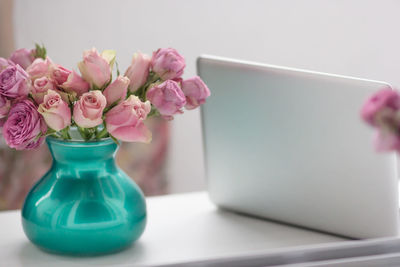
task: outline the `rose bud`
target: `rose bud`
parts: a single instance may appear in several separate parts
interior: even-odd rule
[[[29,65],[33,64],[32,63],[35,59],[33,54],[33,50],[29,50],[25,48],[21,48],[23,49],[19,49],[13,52],[9,59],[10,60],[16,64],[20,65],[23,69],[26,69]]]
[[[48,57],[44,60],[41,58],[36,58],[33,62],[26,70],[26,71],[30,76],[32,80],[45,76],[47,76],[50,74],[51,70],[52,61]]]
[[[60,95],[56,92],[50,89],[44,97],[43,103],[39,105],[38,111],[43,117],[48,126],[55,131],[59,131],[63,129],[71,124],[71,111],[67,103],[63,101]]]
[[[149,101],[143,102],[136,96],[132,95],[130,97],[116,106],[106,113],[106,118],[105,118],[107,130],[112,136],[122,141],[131,142],[140,142],[149,143],[151,140],[151,133],[143,123],[151,109],[151,105]]]
[[[55,89],[55,85],[53,83],[48,77],[44,76],[35,80],[33,83],[32,91],[31,92],[33,97],[36,102],[36,103],[40,104],[43,102],[43,98],[45,94],[46,94],[48,90],[53,90]]]
[[[79,96],[89,91],[90,85],[78,74],[74,71],[72,71],[68,76],[67,80],[59,86],[69,92],[74,92]]]
[[[111,71],[110,62],[111,64],[109,53],[104,58],[99,54],[95,48],[93,48],[84,52],[83,57],[83,61],[79,62],[78,66],[84,80],[86,80],[92,87],[94,86],[98,88],[102,88],[111,78]]]
[[[11,103],[12,102],[5,97],[0,95],[0,119],[6,118],[10,109]]]
[[[160,76],[160,78],[164,80],[173,79],[181,76],[185,67],[185,61],[183,57],[173,48],[169,48],[165,49],[159,49],[155,52],[154,52],[151,60],[151,64],[152,70]]]
[[[179,113],[184,113],[181,109],[186,103],[185,97],[182,91],[177,82],[170,80],[164,82],[149,89],[146,95],[147,99],[157,108],[161,115],[164,115],[167,119],[172,119],[172,115]]]
[[[10,66],[6,68],[0,72],[0,95],[13,99],[20,97],[26,97],[30,90],[30,84],[29,75],[24,71],[20,65],[16,65],[14,66]]]
[[[395,120],[395,113],[400,110],[400,96],[398,92],[389,88],[384,88],[373,95],[365,102],[362,108],[361,113],[361,118],[368,123],[373,126],[379,126],[379,120],[382,124],[383,120]]]
[[[99,125],[103,122],[102,118],[102,114],[107,102],[105,96],[98,90],[94,90],[83,94],[78,101],[74,104],[73,116],[74,120],[78,126],[85,128],[91,128]]]
[[[18,150],[28,149],[32,149],[36,148],[41,145],[44,141],[44,137],[36,138],[40,134],[45,134],[47,130],[47,126],[42,116],[38,113],[37,108],[30,100],[26,99],[18,102],[12,107],[9,113],[7,120],[3,126],[3,135],[6,142],[9,147],[14,148]]]
[[[54,80],[57,86],[59,86],[62,84],[67,81],[69,74],[70,76],[71,71],[59,65],[53,64],[50,69],[52,79]]]
[[[129,90],[130,92],[134,92],[139,88],[145,84],[147,80],[149,72],[151,58],[147,55],[139,52],[134,54],[131,64],[126,71],[124,75],[130,79]]]
[[[127,93],[127,89],[130,81],[127,77],[119,76],[117,79],[106,88],[103,93],[107,100],[107,107],[116,102],[119,103],[120,101],[125,100]]]
[[[103,52],[102,50],[101,57],[103,58],[107,61],[110,66],[111,70],[113,69],[113,66],[115,62],[116,56],[116,51],[114,50],[104,50]]]
[[[210,96],[210,92],[208,88],[204,82],[197,76],[190,78],[182,82],[182,90],[186,98],[186,106],[185,104],[186,109],[193,109],[205,103],[206,99],[206,98]]]

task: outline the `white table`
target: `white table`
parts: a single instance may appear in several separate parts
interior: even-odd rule
[[[94,257],[72,257],[49,254],[40,250],[28,241],[23,232],[20,217],[20,211],[14,211],[0,212],[0,266],[55,266],[59,267],[68,266],[123,266],[156,265],[184,262],[231,256],[237,256],[266,251],[276,252],[300,246],[340,241],[345,240],[338,237],[249,217],[217,209],[209,200],[206,192],[200,192],[147,198],[148,210],[148,225],[142,237],[131,247],[126,250],[116,254]]]

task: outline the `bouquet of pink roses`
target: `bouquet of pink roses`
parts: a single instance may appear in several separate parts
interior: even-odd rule
[[[364,104],[361,110],[361,115],[362,119],[377,130],[375,140],[375,146],[378,151],[395,151],[400,152],[400,96],[399,92],[388,87],[389,88],[384,88],[372,95]]]
[[[110,137],[116,141],[139,142],[151,142],[151,133],[143,122],[151,116],[161,116],[170,121],[175,114],[183,113],[183,107],[189,110],[195,108],[204,103],[210,92],[204,82],[197,76],[185,80],[181,79],[185,66],[185,60],[175,49],[169,48],[156,50],[151,57],[141,53],[135,53],[131,64],[122,76],[116,68],[116,78],[112,81],[112,75],[116,54],[114,50],[106,50],[100,53],[94,48],[83,53],[83,60],[77,64],[81,75],[73,70],[69,70],[53,62],[46,54],[46,48],[37,44],[35,50],[19,49],[12,54],[9,59],[0,58],[0,119],[3,135],[8,146],[17,150],[32,149],[40,146],[48,135],[66,140],[71,139],[71,129],[77,129],[81,137],[86,141]]]

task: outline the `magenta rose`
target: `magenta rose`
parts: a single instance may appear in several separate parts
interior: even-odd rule
[[[193,109],[205,103],[206,99],[206,98],[210,96],[210,92],[206,84],[202,81],[200,77],[196,76],[183,81],[182,84],[182,90],[186,98],[186,106],[185,104],[186,109]]]
[[[50,89],[44,97],[43,103],[39,105],[38,111],[43,117],[48,126],[54,130],[59,131],[63,129],[71,124],[71,111],[67,103],[63,101],[60,95],[56,92]]]
[[[98,88],[102,88],[106,83],[110,81],[111,77],[111,68],[110,64],[114,60],[101,56],[95,48],[93,48],[84,52],[83,57],[83,61],[78,63],[78,67],[82,75],[83,79],[87,81],[90,85]]]
[[[102,115],[103,111],[106,106],[107,101],[105,97],[100,90],[94,90],[83,94],[78,101],[74,104],[73,116],[74,120],[78,126],[85,128],[91,128],[99,125],[103,122]]]
[[[361,110],[361,117],[368,123],[373,126],[378,126],[379,122],[383,123],[382,119],[387,122],[389,120],[395,119],[395,113],[400,110],[400,96],[398,92],[389,88],[384,88],[371,96],[364,104]]]
[[[112,104],[116,102],[118,103],[126,98],[127,94],[127,89],[130,82],[129,78],[121,76],[119,76],[119,77],[105,89],[103,93],[107,100],[107,106],[109,106]]]
[[[145,84],[147,80],[149,72],[151,58],[147,55],[139,52],[134,54],[131,64],[126,71],[124,75],[130,79],[129,90],[130,92],[134,92],[139,88]]]
[[[26,71],[30,76],[32,80],[45,76],[51,76],[51,67],[53,64],[51,60],[47,57],[44,61],[42,58],[36,58],[32,64],[26,69]]]
[[[72,71],[68,76],[66,80],[59,86],[62,88],[66,91],[70,92],[74,92],[79,96],[89,91],[90,85],[78,74],[74,71]]]
[[[151,105],[149,101],[143,102],[136,96],[132,95],[130,97],[116,106],[106,113],[106,118],[105,118],[107,130],[112,136],[122,141],[131,142],[142,142],[149,143],[151,140],[151,133],[143,123],[151,109]]]
[[[10,60],[16,64],[20,65],[23,69],[26,69],[29,65],[33,64],[32,63],[35,59],[33,53],[34,55],[34,50],[29,50],[25,48],[21,48],[23,49],[19,49],[13,52],[9,59]]]
[[[0,72],[0,95],[13,99],[21,97],[26,97],[30,90],[30,84],[29,75],[23,70],[21,66],[16,65],[14,66],[10,66],[6,68]]]
[[[172,79],[180,77],[183,73],[185,66],[186,66],[184,58],[173,48],[167,48],[165,49],[159,49],[155,52],[153,54],[151,61],[151,67],[154,72],[159,75],[161,79],[165,80]]]
[[[17,149],[17,150],[32,149],[39,147],[44,141],[44,137],[36,138],[41,134],[45,134],[47,130],[46,124],[42,116],[38,113],[37,108],[34,103],[26,99],[16,103],[11,109],[8,116],[7,120],[3,126],[3,135],[6,142],[9,147]]]
[[[183,113],[182,108],[186,103],[185,95],[183,93],[177,82],[170,80],[164,82],[149,89],[146,95],[147,99],[157,108],[161,115],[162,115],[167,119],[172,119],[172,115],[179,113]]]

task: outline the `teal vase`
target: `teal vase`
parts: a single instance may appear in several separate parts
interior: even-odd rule
[[[26,235],[37,246],[47,251],[56,253],[82,255],[104,254],[118,251],[126,247],[139,238],[145,229],[146,221],[146,208],[144,196],[139,187],[115,164],[115,156],[118,146],[110,139],[89,142],[77,141],[65,141],[48,136],[46,140],[53,159],[53,163],[50,169],[29,192],[22,209],[22,224]]]

